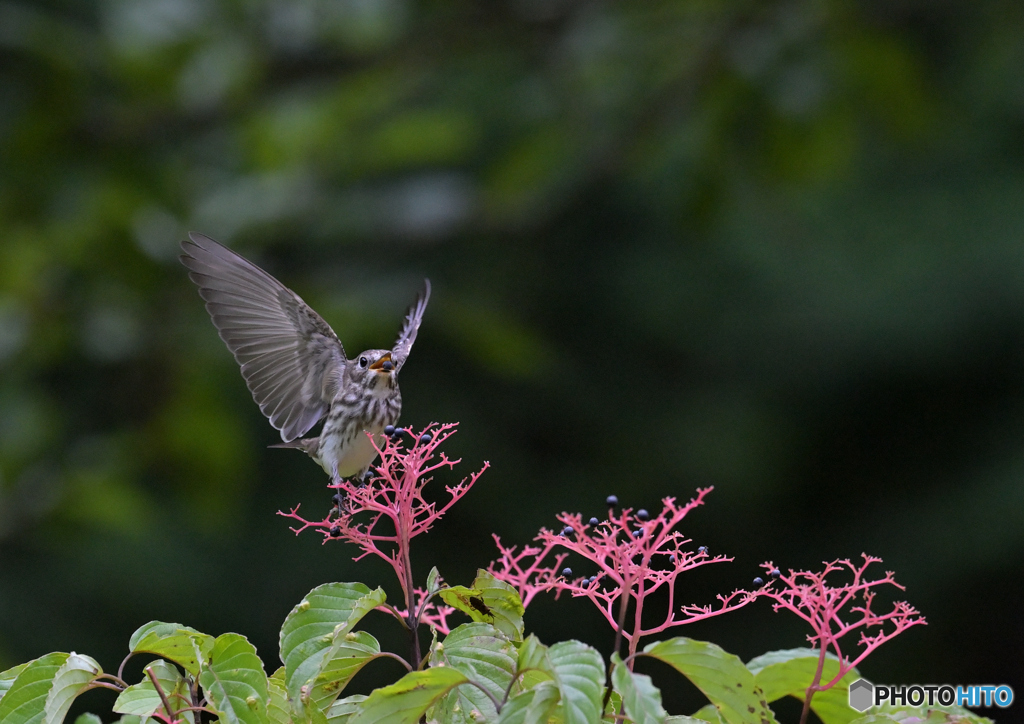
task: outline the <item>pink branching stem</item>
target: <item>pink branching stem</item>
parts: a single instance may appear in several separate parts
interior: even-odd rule
[[[790,570],[787,575],[777,571],[773,563],[767,562],[761,565],[772,578],[756,595],[772,598],[774,611],[788,610],[807,622],[815,633],[808,635],[808,641],[820,650],[816,675],[806,691],[801,723],[805,723],[814,692],[828,690],[863,661],[872,651],[912,626],[926,624],[924,617],[906,601],[896,601],[888,612],[878,613],[872,610],[877,586],[890,585],[904,591],[903,586],[895,582],[893,571],[887,571],[884,577],[872,580],[866,578],[867,567],[882,562],[880,558],[862,554],[863,563],[856,564],[848,559],[826,562],[821,572]],[[840,639],[858,629],[877,628],[878,632],[872,636],[862,629],[858,643],[860,651],[851,657],[843,652]],[[839,671],[829,682],[822,684],[821,679],[827,652],[831,649],[839,660]],[[830,585],[825,578],[844,572],[852,576],[852,580],[844,585]],[[861,605],[850,605],[858,600],[862,601]]]
[[[485,462],[482,468],[457,484],[444,487],[449,497],[445,503],[426,501],[423,493],[434,472],[442,468],[452,468],[461,461],[449,459],[439,448],[454,432],[456,425],[432,423],[419,432],[408,428],[405,435],[384,440],[383,447],[373,443],[380,456],[378,463],[370,469],[375,475],[369,483],[359,484],[346,480],[330,486],[344,496],[344,504],[332,510],[321,520],[308,520],[300,515],[298,506],[286,513],[278,513],[299,522],[292,530],[297,534],[309,528],[319,530],[325,541],[342,540],[354,544],[363,551],[352,559],[356,561],[373,554],[388,562],[395,572],[403,593],[405,625],[412,631],[414,658],[419,659],[416,632],[420,614],[435,610],[417,604],[410,557],[412,539],[424,533],[470,490],[489,464]]]
[[[664,498],[661,514],[643,521],[630,508],[591,527],[580,514],[562,513],[556,517],[565,527],[559,532],[542,529],[535,539],[540,546],[528,546],[517,552],[515,547],[504,547],[496,536],[500,557],[488,568],[492,574],[517,588],[525,606],[540,591],[554,591],[557,598],[565,590],[575,597],[587,597],[616,631],[616,651],[621,637],[627,641],[630,664],[641,639],[672,627],[691,623],[738,609],[755,599],[757,595],[741,590],[719,596],[717,605],[685,605],[677,609],[675,601],[676,582],[680,574],[704,565],[733,560],[723,555],[710,556],[704,548],[694,551],[683,548],[692,542],[675,529],[687,514],[703,503],[711,488],[704,488],[685,505],[678,505],[673,497]],[[643,615],[648,597],[664,588],[669,598],[665,617],[657,624],[644,628]],[[595,565],[598,572],[592,577],[563,577],[558,571],[570,554],[577,554]],[[627,626],[623,618],[631,602],[633,606],[632,622]],[[548,559],[556,549],[565,550]]]

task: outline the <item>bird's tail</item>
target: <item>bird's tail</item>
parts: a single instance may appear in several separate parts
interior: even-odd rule
[[[319,444],[319,438],[307,438],[305,439],[298,439],[278,444],[269,445],[268,448],[289,448],[298,449],[311,456],[316,454]]]

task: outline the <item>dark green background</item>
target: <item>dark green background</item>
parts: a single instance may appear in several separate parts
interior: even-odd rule
[[[276,631],[291,606],[321,581],[355,579],[397,590],[380,564],[351,564],[352,548],[292,535],[275,512],[301,502],[319,514],[326,504],[323,472],[297,452],[265,449],[277,438],[253,402],[175,255],[187,229],[201,230],[250,256],[296,290],[334,326],[349,352],[389,345],[423,276],[433,279],[434,297],[403,379],[404,422],[460,421],[449,451],[464,458],[462,473],[493,463],[473,492],[415,550],[419,577],[435,562],[450,581],[463,584],[494,555],[490,533],[523,543],[564,508],[599,515],[607,493],[646,508],[712,483],[716,490],[683,530],[736,562],[687,576],[684,599],[702,603],[751,579],[764,559],[795,568],[867,552],[883,557],[928,620],[873,655],[861,669],[879,683],[1024,683],[1020,616],[1024,519],[1024,11],[1017,0],[758,1],[378,0],[0,2],[0,667],[57,649],[89,653],[116,669],[131,631],[151,618],[182,622],[211,633],[241,631],[276,668]],[[744,657],[803,644],[803,627],[764,604],[678,633],[711,639]],[[547,642],[572,636],[609,650],[612,634],[586,602],[537,600],[526,623]],[[670,712],[696,709],[700,697],[659,672]],[[359,681],[363,689],[399,675],[384,662]],[[373,630],[399,646],[382,618]],[[85,704],[110,705],[101,691]]]

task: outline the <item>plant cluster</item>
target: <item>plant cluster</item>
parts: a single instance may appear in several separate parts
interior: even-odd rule
[[[879,586],[898,586],[891,572],[872,579],[867,570],[880,560],[866,555],[858,565],[846,559],[824,564],[822,571],[781,571],[769,562],[753,589],[720,594],[714,604],[677,603],[678,577],[696,568],[733,560],[695,545],[679,529],[686,516],[704,503],[711,489],[701,489],[685,505],[668,496],[657,513],[620,507],[611,495],[605,520],[562,512],[559,530],[541,529],[532,546],[506,546],[495,536],[499,556],[467,586],[445,584],[435,567],[418,584],[410,554],[412,540],[426,532],[474,485],[487,466],[445,489],[446,500],[435,500],[425,492],[435,473],[456,466],[439,448],[454,433],[454,425],[432,425],[417,433],[407,429],[386,438],[369,479],[334,484],[334,508],[321,520],[306,519],[296,508],[282,514],[296,523],[294,531],[316,530],[326,543],[341,541],[357,546],[356,560],[374,554],[393,568],[403,600],[389,604],[384,590],[359,583],[326,583],[310,591],[287,615],[280,633],[280,667],[268,677],[254,647],[240,634],[208,635],[175,623],[151,622],[141,627],[129,640],[129,656],[155,656],[138,683],[126,682],[123,661],[116,675],[105,673],[93,658],[73,653],[52,653],[0,673],[0,722],[16,724],[61,724],[78,694],[97,687],[119,692],[113,708],[123,724],[156,721],[167,724],[413,724],[417,722],[523,724],[618,722],[642,724],[771,724],[777,720],[769,704],[788,695],[803,700],[802,724],[813,710],[824,724],[896,722],[919,716],[931,721],[987,722],[961,708],[874,711],[864,718],[847,705],[847,692],[866,656],[899,633],[926,621],[912,606],[900,600],[883,611],[875,599]],[[770,652],[746,663],[714,644],[678,636],[641,643],[678,626],[726,614],[763,598],[808,622],[810,647]],[[614,630],[615,649],[607,663],[596,649],[577,640],[544,644],[524,630],[525,607],[541,592],[589,599]],[[650,677],[633,671],[642,656],[663,661],[701,690],[710,703],[689,717],[669,716]],[[386,613],[409,632],[407,655],[386,651],[361,624],[373,611]],[[376,659],[388,659],[403,672],[395,682],[365,695],[343,693],[356,674]],[[85,713],[77,724],[98,724],[100,718]],[[565,563],[578,559],[586,569],[576,574]],[[861,637],[851,646],[843,640],[856,631]]]

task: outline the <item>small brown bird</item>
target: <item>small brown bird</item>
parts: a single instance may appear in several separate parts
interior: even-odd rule
[[[272,447],[295,447],[309,454],[335,480],[364,475],[377,455],[368,433],[380,447],[384,428],[397,422],[402,406],[397,376],[409,355],[430,296],[429,279],[408,312],[397,341],[391,350],[371,349],[348,361],[341,343],[329,325],[296,294],[253,263],[202,234],[189,233],[190,241],[182,241],[181,262],[187,267],[220,336],[234,356],[256,403],[285,441]],[[326,414],[326,420],[319,437],[301,439]]]

